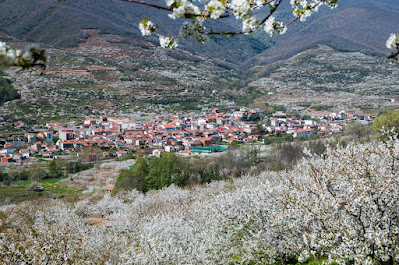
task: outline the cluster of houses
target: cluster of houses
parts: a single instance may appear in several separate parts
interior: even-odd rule
[[[373,120],[375,116],[367,114],[361,114],[343,110],[338,112],[316,111],[302,113],[303,117],[307,117],[307,119],[297,119],[295,114],[278,111],[269,118],[269,126],[266,126],[267,133],[272,134],[291,134],[294,138],[299,137],[307,138],[314,135],[327,136],[335,134],[343,133],[347,124],[356,121],[367,123]]]
[[[130,150],[147,149],[151,151],[154,156],[159,156],[164,152],[173,152],[185,155],[192,153],[206,153],[226,150],[225,145],[233,143],[252,143],[274,135],[291,134],[295,137],[310,137],[314,135],[329,135],[343,132],[347,123],[354,120],[371,121],[374,117],[369,115],[352,113],[347,111],[341,111],[336,113],[326,112],[305,112],[307,119],[298,119],[295,114],[283,112],[276,112],[260,121],[251,118],[253,114],[257,117],[262,117],[260,108],[249,108],[243,107],[238,110],[222,112],[217,109],[213,109],[202,115],[192,116],[177,115],[168,117],[158,116],[156,120],[144,122],[102,116],[95,119],[87,119],[70,127],[55,123],[47,123],[47,131],[25,133],[22,139],[7,141],[5,136],[0,135],[0,153],[1,163],[20,162],[34,154],[40,154],[44,158],[50,158],[55,156],[60,152],[67,152],[71,150],[92,146],[102,147],[104,157],[108,157],[113,155],[122,156]]]
[[[204,147],[209,147],[215,144],[236,142],[240,143],[251,142],[254,140],[262,140],[261,135],[253,135],[256,126],[256,122],[240,121],[245,112],[250,115],[261,112],[259,109],[252,109],[242,108],[241,110],[225,113],[221,112],[217,109],[213,109],[204,115],[187,117],[178,115],[166,118],[158,115],[157,119],[149,122],[141,122],[125,119],[120,119],[113,117],[101,117],[97,119],[87,119],[80,126],[68,127],[57,127],[55,128],[58,133],[58,140],[56,144],[60,150],[75,149],[82,147],[95,145],[101,147],[124,149],[135,149],[148,148],[157,149],[161,152],[177,152],[190,151],[199,146]],[[49,126],[58,126],[52,124]]]

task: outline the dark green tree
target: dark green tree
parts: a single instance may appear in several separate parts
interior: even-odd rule
[[[137,159],[135,165],[130,169],[122,171],[118,177],[115,187],[118,189],[136,189],[145,192],[154,189],[160,189],[166,186],[173,184],[180,186],[184,186],[191,175],[191,170],[189,166],[188,161],[177,156],[173,153],[166,153],[160,158],[155,157],[145,158],[141,157]]]
[[[383,127],[387,130],[392,130],[390,129],[395,128],[395,132],[399,134],[399,113],[398,109],[393,111],[387,111],[377,117],[374,121],[372,126],[375,131],[379,132],[382,128]]]
[[[159,189],[162,187],[160,175],[160,166],[159,166],[161,158],[156,157],[152,157],[148,160],[149,166],[149,170],[148,174],[145,179],[149,187],[151,187],[154,189]]]
[[[56,161],[54,160],[53,160],[49,162],[48,167],[48,173],[50,177],[59,177],[63,174],[62,173],[58,166]]]
[[[125,190],[134,189],[145,192],[149,190],[149,188],[146,183],[146,177],[149,171],[147,162],[145,158],[140,157],[136,160],[135,164],[132,168],[122,171],[118,177],[115,186],[117,189],[121,189]]]
[[[39,166],[34,167],[36,168],[31,169],[30,175],[31,179],[32,182],[36,182],[38,183],[42,181],[47,175],[45,170],[41,167]]]
[[[218,166],[213,166],[206,170],[200,170],[199,172],[201,179],[201,183],[208,183],[212,181],[212,180],[216,180],[220,179],[219,170],[217,167]]]
[[[11,100],[18,99],[20,98],[20,96],[17,91],[13,86],[10,80],[6,79],[1,76],[0,75],[0,106],[4,103]],[[1,75],[1,71],[0,74]]]

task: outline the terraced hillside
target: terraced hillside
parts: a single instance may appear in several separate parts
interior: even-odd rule
[[[338,52],[327,46],[321,45],[317,48],[305,51],[294,56],[288,60],[277,62],[268,68],[261,66],[254,68],[252,74],[257,76],[254,81],[249,83],[249,87],[262,91],[267,95],[257,99],[258,102],[271,102],[299,107],[303,105],[321,104],[337,108],[362,108],[367,107],[377,108],[392,105],[389,98],[399,95],[399,65],[384,58],[376,57],[357,52]]]
[[[173,111],[198,111],[204,108],[216,106],[227,108],[236,104],[247,105],[253,102],[278,104],[297,109],[321,104],[330,107],[378,108],[391,105],[388,98],[398,95],[398,64],[388,62],[383,56],[388,52],[383,43],[390,32],[396,31],[399,23],[399,2],[394,0],[368,1],[359,0],[347,1],[341,0],[341,7],[333,11],[323,9],[307,22],[293,25],[286,35],[270,38],[263,32],[255,35],[236,38],[215,38],[203,46],[190,41],[182,41],[179,49],[174,51],[159,49],[156,37],[142,37],[137,29],[138,21],[145,15],[163,26],[163,33],[177,31],[176,24],[164,14],[152,9],[115,0],[69,0],[62,4],[52,0],[31,1],[27,0],[0,0],[0,39],[9,42],[18,47],[31,42],[43,43],[51,57],[49,66],[46,72],[11,70],[6,73],[21,95],[21,99],[6,103],[0,109],[0,119],[21,119],[32,121],[66,120],[103,113],[109,115],[143,118]],[[283,5],[278,15],[284,19],[292,18],[292,11]],[[232,19],[219,26],[237,28],[237,21]]]
[[[228,62],[216,62],[202,56],[194,55],[185,51],[171,51],[152,46],[143,48],[137,47],[141,42],[137,40],[110,34],[101,34],[95,30],[85,32],[90,35],[85,42],[74,48],[62,49],[46,47],[51,57],[49,67],[43,72],[32,70],[26,71],[15,69],[8,70],[7,74],[21,94],[21,100],[6,103],[0,110],[0,116],[5,117],[11,116],[16,119],[37,120],[53,120],[80,117],[97,113],[142,118],[144,114],[149,115],[161,114],[165,111],[174,110],[196,110],[211,106],[229,106],[230,102],[223,100],[225,94],[238,86],[238,74]],[[17,47],[25,43],[12,43]]]

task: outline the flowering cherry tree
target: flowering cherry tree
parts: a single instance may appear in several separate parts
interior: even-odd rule
[[[295,232],[301,231],[303,237],[301,259],[305,259],[312,255],[328,256],[329,263],[334,261],[340,264],[381,264],[392,265],[398,261],[399,247],[399,187],[398,174],[399,145],[396,137],[392,136],[384,142],[373,141],[365,144],[338,148],[328,150],[323,158],[309,158],[298,167],[302,170],[292,172],[284,177],[285,190],[281,199],[286,205],[286,211],[291,213],[291,225]]]

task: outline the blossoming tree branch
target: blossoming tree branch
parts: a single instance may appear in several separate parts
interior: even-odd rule
[[[27,45],[24,50],[17,50],[13,49],[8,45],[4,42],[0,42],[0,67],[5,68],[16,66],[21,67],[25,69],[33,67],[38,67],[45,68],[47,61],[47,57],[44,49],[42,49],[37,45]]]
[[[169,17],[174,20],[179,19],[183,21],[179,36],[164,36],[157,33],[158,27],[146,17],[140,22],[139,27],[144,36],[154,34],[158,36],[160,41],[160,45],[165,48],[177,48],[177,39],[190,37],[201,43],[206,42],[211,35],[224,35],[233,36],[239,34],[252,34],[258,31],[262,28],[271,36],[277,33],[283,34],[287,31],[287,27],[298,20],[303,22],[314,13],[318,11],[321,6],[325,5],[331,8],[337,7],[339,0],[289,0],[293,10],[293,19],[285,23],[276,19],[274,15],[284,0],[204,0],[197,1],[187,0],[166,0],[166,6],[155,5],[141,0],[123,0],[121,1],[146,5],[166,11],[170,12]],[[231,32],[215,32],[212,28],[205,25],[206,21],[214,22],[232,16],[241,21],[242,26],[240,30]],[[399,57],[399,34],[391,34],[386,44],[387,48],[395,50],[388,58],[397,60]]]
[[[396,34],[392,33],[386,43],[387,48],[390,49],[394,50],[391,55],[388,56],[389,59],[394,59],[398,60],[399,58],[399,34]]]
[[[144,0],[120,0],[125,2],[134,3],[148,6],[169,12],[168,16],[172,19],[177,20],[182,20],[182,24],[179,35],[173,37],[169,34],[165,36],[158,33],[158,26],[145,17],[139,24],[139,29],[144,36],[153,34],[158,35],[161,47],[175,49],[178,45],[177,40],[180,39],[192,38],[201,43],[207,42],[209,36],[218,35],[234,36],[240,34],[250,35],[262,29],[271,36],[277,33],[282,34],[286,33],[288,26],[299,20],[303,22],[323,5],[333,8],[337,7],[339,0],[289,0],[293,10],[293,18],[288,22],[281,21],[276,18],[275,14],[283,2],[288,2],[288,0],[166,0],[165,5],[159,5],[148,2]],[[47,60],[45,50],[36,45],[32,45],[26,46],[24,50],[14,50],[4,42],[0,42],[0,67],[4,68],[16,66],[24,69],[32,67],[40,67],[45,68]],[[229,18],[227,17],[234,17],[241,21],[241,28],[236,31],[227,32],[225,31],[215,31],[209,26],[221,19]],[[386,43],[386,48],[394,50],[387,58],[399,60],[399,34],[392,33]],[[66,0],[57,0],[63,2]]]
[[[169,17],[175,20],[179,19],[183,21],[179,36],[164,36],[157,33],[158,27],[146,17],[140,22],[139,27],[144,36],[154,34],[158,36],[160,41],[160,45],[165,48],[173,48],[177,47],[177,39],[181,38],[184,39],[190,37],[201,43],[206,42],[211,35],[222,35],[233,36],[239,34],[252,34],[263,28],[265,32],[271,36],[277,33],[283,34],[287,31],[287,27],[298,20],[304,21],[314,13],[318,11],[321,6],[325,5],[331,8],[335,8],[338,4],[338,0],[289,0],[293,10],[293,18],[286,22],[278,20],[275,15],[276,12],[286,0],[206,0],[199,1],[181,0],[166,0],[166,6],[160,6],[139,0],[123,0],[121,1],[146,5],[170,12]],[[209,26],[221,19],[228,18],[233,16],[241,22],[241,29],[229,32],[221,31],[215,31]]]

